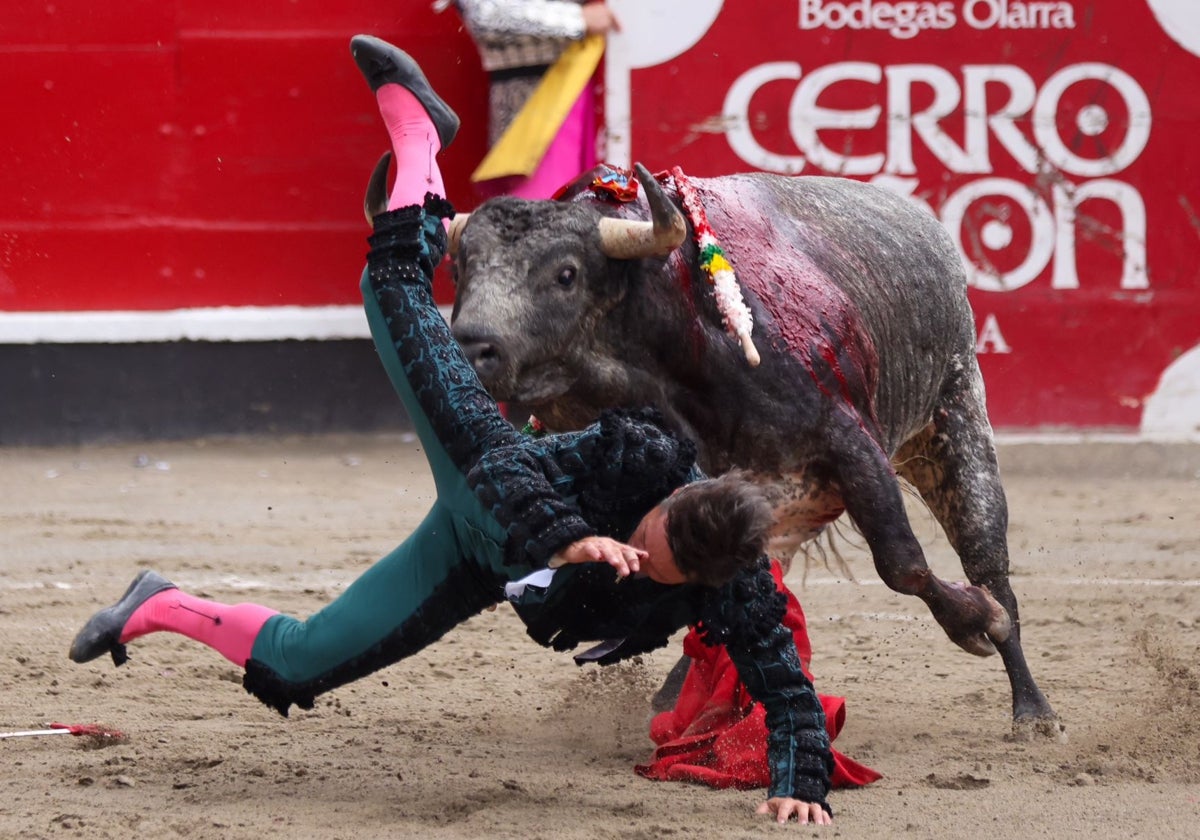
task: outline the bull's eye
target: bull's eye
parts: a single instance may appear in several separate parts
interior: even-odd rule
[[[569,287],[574,283],[576,276],[576,268],[568,266],[560,269],[556,279],[559,285],[565,288]]]

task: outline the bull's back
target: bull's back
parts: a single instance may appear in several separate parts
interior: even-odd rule
[[[862,329],[873,341],[879,362],[874,409],[889,452],[926,423],[944,383],[965,364],[974,365],[974,331],[962,263],[948,234],[936,219],[909,201],[886,190],[851,179],[755,174],[696,180],[709,220],[745,287],[763,299],[773,282],[800,287],[809,296],[826,280],[841,291],[837,299],[848,303],[852,310],[839,316],[861,319]],[[816,294],[812,305],[829,307],[829,296]]]

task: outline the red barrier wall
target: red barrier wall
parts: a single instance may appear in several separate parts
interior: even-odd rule
[[[102,2],[60,0],[53,4],[8,4],[0,30],[0,112],[5,115],[0,141],[0,311],[160,309],[207,306],[352,304],[358,299],[354,271],[366,249],[360,199],[371,165],[388,145],[373,101],[348,53],[348,40],[358,32],[374,33],[410,49],[466,125],[443,159],[450,193],[469,206],[474,196],[466,175],[483,154],[486,83],[474,48],[453,11],[436,15],[427,3],[204,0]]]
[[[923,0],[905,3],[882,0],[609,0],[627,20],[636,51],[612,41],[607,58],[609,148],[659,169],[678,164],[692,176],[761,169],[806,175],[831,173],[877,181],[923,202],[956,236],[969,267],[992,418],[999,428],[1146,429],[1154,423],[1200,435],[1200,173],[1194,142],[1200,123],[1200,29],[1193,0]],[[372,32],[411,50],[466,124],[442,162],[449,192],[462,210],[477,202],[467,176],[485,152],[486,78],[454,11],[436,15],[427,0],[391,3],[232,0],[109,3],[64,0],[6,8],[0,38],[0,333],[4,343],[5,315],[81,311],[353,305],[366,230],[358,210],[367,172],[387,143],[371,98],[347,52],[354,33]],[[693,41],[673,53],[665,47],[691,29]],[[436,294],[447,302],[453,292],[440,276]],[[613,108],[614,93],[629,100],[625,113]]]

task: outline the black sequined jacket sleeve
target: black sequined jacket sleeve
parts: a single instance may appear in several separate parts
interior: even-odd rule
[[[803,671],[792,633],[781,623],[786,607],[786,597],[777,590],[764,556],[755,570],[747,570],[721,589],[713,591],[702,607],[698,629],[704,641],[712,645],[723,644],[749,694],[764,707],[768,733],[769,797],[791,797],[829,809],[826,799],[829,790],[833,761],[823,710],[812,684]]]
[[[468,474],[468,480],[477,496],[507,531],[506,562],[514,564],[525,563],[540,567],[546,567],[553,555],[570,543],[596,533],[595,529],[586,522],[574,500],[576,477],[564,469],[562,461],[576,448],[589,446],[592,429],[587,431],[523,440],[515,444],[494,449],[484,455]]]
[[[599,421],[582,431],[521,440],[486,453],[466,476],[477,497],[507,531],[506,562],[546,566],[556,553],[578,539],[595,534],[625,540],[643,515],[691,477],[695,458],[694,443],[676,438],[664,425],[662,418],[653,410],[604,412]]]

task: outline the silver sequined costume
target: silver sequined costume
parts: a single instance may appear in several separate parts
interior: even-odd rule
[[[583,0],[453,0],[478,49],[483,67],[490,77],[489,104],[489,147],[495,143],[535,89],[545,71],[571,42],[581,40],[586,33],[582,10]]]

